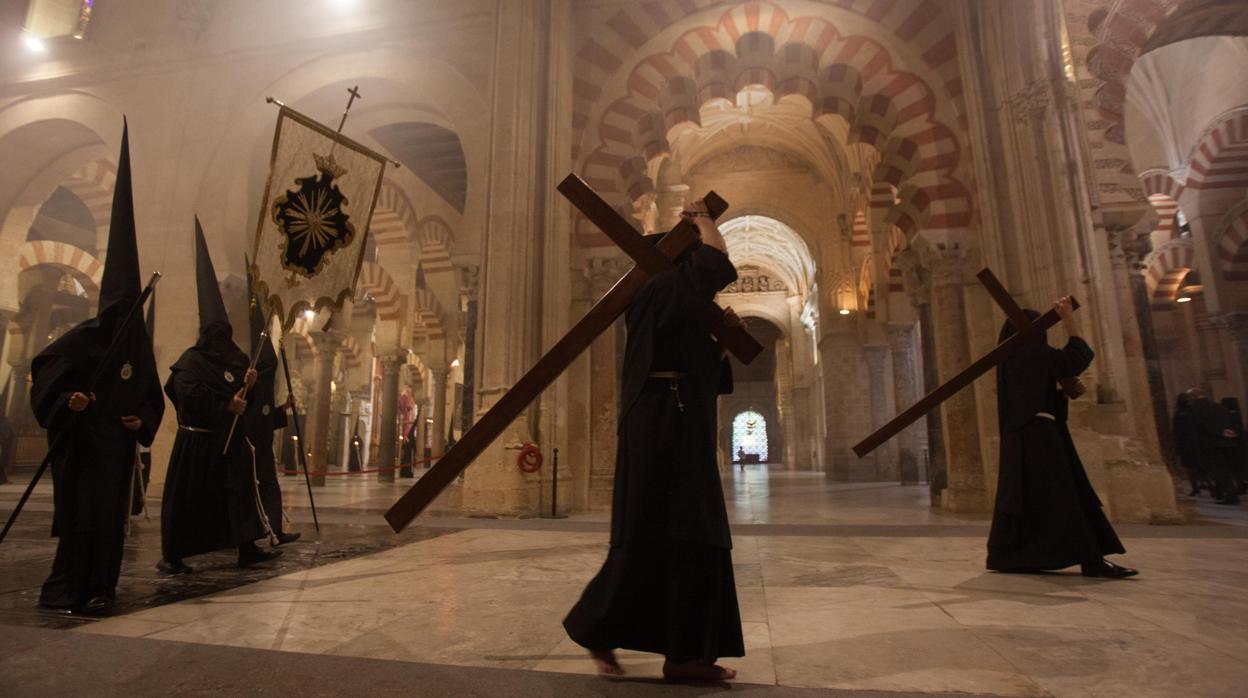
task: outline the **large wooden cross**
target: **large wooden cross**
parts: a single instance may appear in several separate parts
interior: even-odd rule
[[[1005,313],[1016,329],[1015,333],[955,376],[926,395],[922,399],[854,446],[853,451],[860,458],[866,455],[982,375],[1002,362],[1032,334],[1046,330],[1061,320],[1055,310],[1051,309],[1036,320],[1030,320],[991,271],[985,267],[977,276],[995,302]],[[1072,309],[1078,309],[1079,303],[1072,298]]]
[[[538,360],[463,436],[458,442],[385,513],[386,520],[396,532],[401,531],[417,516],[537,398],[574,360],[626,310],[631,300],[648,277],[673,266],[672,261],[699,238],[695,225],[683,220],[654,247],[577,176],[570,175],[559,185],[559,191],[633,259],[636,265],[610,289],[571,330]],[[715,306],[707,308],[712,331],[723,347],[747,364],[761,352],[763,347],[740,326],[730,327],[724,323],[724,310]],[[711,191],[705,199],[712,218],[718,218],[727,208],[727,204]]]

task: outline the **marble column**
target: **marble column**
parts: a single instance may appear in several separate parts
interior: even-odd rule
[[[432,431],[429,442],[433,457],[439,457],[444,454],[446,439],[447,409],[447,384],[448,370],[444,368],[431,368],[432,408]]]
[[[931,271],[931,307],[937,364],[940,380],[946,381],[972,362],[964,293],[967,285],[967,255],[963,250],[954,247],[932,250],[927,265]],[[978,418],[974,391],[968,388],[958,392],[942,404],[941,413],[944,429],[948,484],[942,495],[942,508],[954,512],[982,512],[988,509],[988,499],[980,449]]]
[[[1142,385],[1137,381],[1128,381],[1129,394],[1134,404],[1148,408],[1131,410],[1136,416],[1137,429],[1149,444],[1155,441],[1158,445],[1162,461],[1167,464],[1175,462],[1175,448],[1167,401],[1167,396],[1153,322],[1144,261],[1151,249],[1148,232],[1133,237],[1126,231],[1111,231],[1111,247],[1116,248],[1114,257],[1115,277],[1119,281],[1120,307],[1128,311],[1131,316],[1122,319],[1127,362],[1142,364],[1147,383]]]
[[[868,344],[863,346],[863,355],[867,366],[870,418],[870,430],[874,431],[885,424],[894,412],[892,395],[887,384],[886,368],[888,349],[886,345]],[[896,458],[897,448],[895,439],[891,439],[878,447],[871,455],[874,461],[874,481],[890,481],[896,479]]]
[[[915,403],[919,397],[917,375],[914,358],[915,348],[915,330],[913,324],[887,324],[885,330],[889,346],[893,374],[895,411],[899,411]],[[897,446],[897,477],[902,484],[917,484],[919,480],[919,432],[923,424],[919,420],[905,429],[895,439]]]
[[[330,332],[312,332],[311,338],[317,350],[315,360],[313,400],[309,411],[308,428],[304,435],[310,442],[306,447],[310,453],[309,468],[314,471],[327,471],[330,461],[330,433],[334,426],[332,414],[332,388],[335,359],[341,344],[341,338],[336,332]],[[311,479],[313,486],[323,486],[325,482],[325,475],[314,475]]]
[[[379,446],[378,461],[375,466],[384,469],[377,474],[380,482],[393,482],[395,478],[395,471],[391,469],[397,465],[398,427],[398,409],[399,379],[404,357],[400,354],[384,355],[380,358],[382,375],[381,380],[381,404],[379,422]]]

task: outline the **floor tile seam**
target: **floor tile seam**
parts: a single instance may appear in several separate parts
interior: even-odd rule
[[[976,629],[984,626],[966,626],[954,618],[955,623],[966,631],[1008,666],[1012,668],[1016,675],[1023,677],[1034,686],[1042,691],[1045,698],[1053,698],[1058,695],[1041,682],[1040,678],[1028,672],[998,650],[996,645],[980,634]]]
[[[1223,646],[1207,643],[1205,634],[1197,634],[1197,638],[1185,633],[1179,632],[1151,619],[1137,615],[1133,610],[1108,603],[1104,604],[1137,620],[1153,626],[1157,630],[1195,642],[1208,650],[1212,650],[1225,657],[1241,663],[1246,662],[1242,654],[1235,654]]]

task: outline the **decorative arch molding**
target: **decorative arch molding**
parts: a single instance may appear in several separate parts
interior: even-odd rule
[[[1192,241],[1186,238],[1179,238],[1167,242],[1156,248],[1146,261],[1146,285],[1154,308],[1170,308],[1182,280],[1195,266],[1195,253]]]
[[[1248,280],[1248,198],[1232,208],[1221,220],[1215,235],[1217,255],[1224,278],[1230,281]]]
[[[391,178],[387,177],[383,182],[369,227],[370,233],[378,246],[410,243],[418,224],[418,217],[406,194]]]
[[[1241,106],[1218,117],[1199,140],[1188,158],[1188,174],[1186,186],[1193,189],[1214,189],[1237,188],[1248,186],[1248,106]]]
[[[402,313],[402,296],[389,273],[379,264],[372,262],[365,262],[361,265],[361,269],[357,284],[357,292],[362,295],[368,295],[374,299],[377,317],[379,321],[398,321]]]
[[[453,269],[450,256],[454,238],[451,226],[443,218],[436,216],[430,216],[421,220],[416,229],[416,239],[420,252],[420,265],[428,272],[449,271]]]
[[[1153,232],[1162,240],[1169,240],[1179,235],[1174,224],[1179,207],[1178,201],[1185,188],[1167,170],[1147,170],[1139,175],[1145,193],[1158,218],[1157,229]]]
[[[668,50],[640,57],[622,83],[624,95],[608,103],[600,88],[581,87],[593,95],[580,111],[580,125],[586,130],[575,153],[588,182],[601,192],[623,192],[635,200],[652,190],[651,163],[672,153],[672,144],[683,132],[702,127],[702,108],[718,101],[734,101],[742,89],[769,91],[772,101],[804,104],[810,119],[844,133],[849,143],[871,147],[881,155],[874,177],[903,189],[910,206],[896,215],[902,229],[964,227],[972,220],[970,193],[955,176],[963,165],[955,132],[937,117],[958,120],[956,95],[932,89],[920,76],[901,70],[888,49],[873,37],[843,31],[823,16],[791,17],[771,3],[747,3],[717,14],[718,19],[692,28],[675,38]],[[894,3],[870,3],[882,19]],[[616,58],[607,72],[623,71],[624,59]],[[646,41],[624,48],[623,56],[636,53]],[[595,121],[589,116],[599,103],[606,105]],[[948,51],[956,45],[950,33]]]
[[[45,265],[53,266],[72,273],[85,285],[89,295],[94,297],[98,295],[99,286],[102,280],[103,263],[85,250],[62,242],[40,240],[25,243],[20,249],[17,258],[19,272]]]
[[[413,297],[414,313],[417,325],[423,330],[428,338],[432,340],[442,340],[447,338],[443,321],[444,316],[441,305],[434,294],[430,290],[423,288],[416,288]]]
[[[788,289],[805,297],[814,287],[816,276],[816,264],[807,244],[795,230],[779,220],[765,216],[749,214],[733,218],[720,225],[730,256],[738,266],[751,265],[774,270]]]

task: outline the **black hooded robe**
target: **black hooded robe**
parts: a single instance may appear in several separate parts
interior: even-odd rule
[[[610,548],[607,560],[563,622],[571,639],[590,650],[628,649],[662,654],[672,661],[713,661],[720,657],[745,655],[731,556],[732,544],[717,463],[717,394],[731,391],[731,374],[719,346],[711,336],[705,313],[716,293],[737,278],[735,269],[722,251],[700,245],[673,269],[650,277],[625,312],[628,332],[621,397]],[[648,377],[650,373],[667,371],[685,374],[678,380]]]
[[[247,437],[256,451],[255,468],[261,502],[271,530],[278,536],[282,533],[282,496],[277,474],[273,444],[275,431],[284,429],[288,422],[284,406],[274,404],[277,363],[277,357],[266,337],[256,364],[258,377],[249,397],[247,428]]]
[[[59,539],[51,573],[41,588],[40,604],[50,608],[77,609],[96,597],[113,601],[121,567],[128,504],[138,445],[151,446],[165,410],[150,341],[140,320],[130,330],[95,391],[97,398],[80,415],[51,466],[54,491],[53,535]],[[76,326],[39,354],[32,362],[31,406],[51,445],[71,424],[73,413],[67,406],[71,393],[88,390],[88,381],[104,356],[126,304],[118,303],[97,317]],[[137,415],[144,423],[134,432],[121,424],[121,416]]]
[[[188,349],[173,366],[164,390],[176,408],[179,426],[169,463],[162,503],[162,551],[164,559],[171,562],[190,556],[240,545],[264,537],[265,529],[256,495],[252,455],[247,442],[248,425],[260,408],[251,400],[230,444],[229,452],[223,455],[225,440],[235,415],[227,409],[232,397],[243,387],[249,359],[231,343],[223,347],[202,337],[200,342]]]
[[[998,367],[998,410],[1000,434],[1000,469],[994,514],[988,541],[987,568],[1002,571],[1056,570],[1079,564],[1094,564],[1109,554],[1126,552],[1102,509],[1102,505],[1088,479],[1067,426],[1068,399],[1058,387],[1057,380],[1076,377],[1089,366],[1094,354],[1084,340],[1075,336],[1060,351],[1041,341],[1022,345]],[[1052,420],[1036,413],[1052,414]]]

